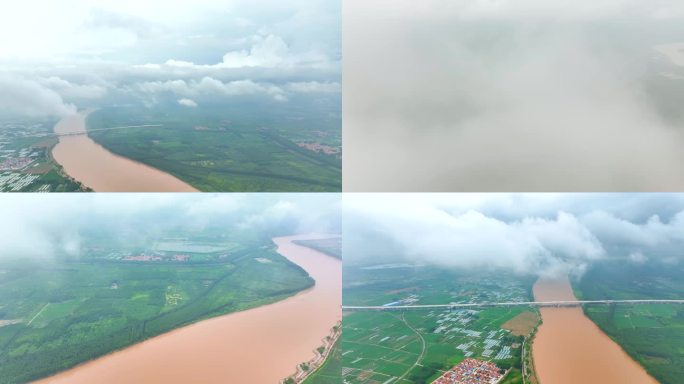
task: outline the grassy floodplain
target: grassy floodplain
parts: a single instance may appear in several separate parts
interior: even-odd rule
[[[662,383],[667,384],[679,383],[684,374],[684,307],[680,305],[616,305],[612,306],[588,306],[583,309],[588,317],[623,348],[628,354],[642,365],[655,378]],[[646,264],[642,265],[619,262],[605,262],[592,267],[575,286],[576,294],[583,299],[681,299],[684,295],[684,268],[681,264],[669,265]]]
[[[352,383],[415,383],[428,383],[467,357],[471,357],[494,361],[499,367],[510,370],[504,383],[522,383],[521,364],[521,347],[524,336],[516,336],[501,326],[522,313],[536,312],[533,308],[509,307],[450,311],[356,312],[345,314],[343,322],[342,347],[343,378]],[[529,299],[533,278],[511,278],[503,274],[483,272],[470,274],[447,271],[425,266],[386,265],[380,266],[347,268],[345,274],[344,305],[384,305],[389,303],[416,304],[442,304],[452,302],[473,302],[520,301]]]
[[[114,107],[97,110],[88,117],[87,124],[91,138],[112,152],[149,165],[171,174],[203,191],[311,191],[341,191],[341,142],[340,121],[334,114],[337,103],[330,106],[317,113],[314,108],[271,105],[255,106],[250,104],[240,105],[203,106],[193,109],[176,106],[159,107],[151,109],[140,107]],[[308,143],[315,143],[340,152],[331,154],[306,148]],[[146,124],[162,126],[115,130],[93,131],[97,129]]]
[[[302,269],[275,252],[275,248],[267,238],[210,236],[206,235],[178,240],[179,233],[166,234],[172,239],[149,243],[132,241],[129,247],[120,247],[94,240],[80,258],[41,261],[3,261],[0,272],[0,318],[10,323],[0,327],[0,383],[24,382],[47,376],[75,365],[181,326],[207,318],[274,302],[311,286],[314,282]],[[140,255],[160,259],[140,260]],[[158,250],[160,242],[167,251]]]

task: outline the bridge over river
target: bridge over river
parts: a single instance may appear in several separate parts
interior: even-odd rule
[[[607,305],[620,304],[629,305],[652,304],[675,304],[684,305],[684,299],[680,300],[660,300],[639,299],[635,300],[585,300],[563,301],[539,301],[517,302],[468,303],[431,304],[427,305],[402,305],[380,306],[341,306],[344,311],[396,311],[419,310],[453,310],[475,308],[498,307],[532,306],[539,307],[576,307],[584,305]]]
[[[99,128],[84,130],[69,131],[65,132],[55,133],[43,133],[32,135],[27,135],[22,137],[56,137],[71,136],[86,135],[92,132],[127,129],[138,128],[145,128],[162,127],[162,124],[148,124],[144,125],[139,125],[123,126],[115,127]]]

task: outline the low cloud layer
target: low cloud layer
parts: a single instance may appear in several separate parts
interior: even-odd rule
[[[352,195],[345,197],[344,216],[345,260],[352,264],[371,264],[406,261],[460,269],[479,268],[504,268],[519,273],[529,273],[541,276],[551,276],[569,272],[580,276],[592,262],[608,259],[623,259],[627,262],[638,263],[652,262],[671,263],[684,261],[684,199],[681,195],[659,196],[668,206],[668,210],[656,210],[651,199],[658,196],[634,195],[454,195]],[[621,211],[628,205],[632,211],[626,215]],[[507,204],[513,201],[518,203],[515,208]]]
[[[111,233],[111,239],[121,239],[122,244],[132,239],[147,239],[151,241],[170,230],[187,230],[193,233],[201,232],[205,228],[223,228],[227,231],[245,230],[251,233],[262,233],[267,236],[310,233],[340,233],[340,198],[334,194],[299,195],[293,194],[264,194],[260,195],[238,194],[167,194],[127,194],[80,196],[69,194],[42,196],[31,194],[8,195],[0,201],[0,209],[3,213],[3,219],[0,223],[0,260],[22,258],[50,260],[65,256],[78,257],[82,254],[81,245],[89,232],[96,228]]]
[[[62,117],[76,112],[76,108],[74,105],[65,103],[62,97],[55,91],[35,81],[0,76],[0,115],[37,117],[56,116]]]
[[[209,98],[219,96],[237,96],[265,94],[278,101],[286,101],[287,99],[282,88],[269,84],[262,84],[256,83],[250,80],[242,80],[227,82],[226,83],[210,77],[205,77],[198,81],[191,81],[177,80],[161,82],[146,82],[135,85],[135,90],[146,94],[156,94],[166,92],[170,92],[182,96],[187,96],[196,98],[201,97]]]
[[[681,80],[663,77],[662,72],[677,73],[684,72],[652,48],[658,44],[684,41],[684,8],[676,1],[647,2],[628,0],[582,2],[559,0],[488,1],[472,0],[412,2],[408,1],[380,2],[366,10],[367,2],[352,0],[344,3],[344,81],[345,189],[352,191],[549,191],[680,190],[684,183],[680,165],[684,160],[684,121],[672,102],[684,96]]]
[[[198,106],[198,105],[194,100],[186,98],[182,98],[177,101],[179,105],[180,105],[193,108]]]
[[[225,54],[221,62],[216,64],[198,64],[186,61],[169,59],[165,62],[165,66],[200,69],[217,69],[250,67],[271,68],[324,68],[333,65],[330,59],[325,54],[312,51],[298,53],[292,52],[287,43],[279,36],[271,34],[265,36],[259,35],[253,36],[247,40],[252,42],[249,48],[230,51]],[[153,64],[148,64],[148,68],[161,68],[161,66]]]
[[[296,102],[299,94],[338,93],[341,68],[340,6],[324,0],[298,0],[285,3],[269,0],[257,4],[244,0],[202,0],[187,4],[150,0],[142,4],[138,1],[66,0],[58,4],[42,0],[28,0],[4,10],[0,17],[0,75],[5,82],[23,83],[34,88],[17,92],[22,96],[30,91],[36,93],[36,100],[25,100],[7,92],[0,96],[0,111],[9,110],[20,116],[62,116],[74,108],[100,108],[112,105],[174,105],[177,100],[190,99],[202,107],[208,99],[214,104],[235,102],[235,97],[248,96],[260,102]]]
[[[87,84],[83,85],[79,84],[75,84],[61,78],[55,76],[44,79],[39,79],[40,84],[51,89],[66,99],[75,99],[79,100],[88,99],[99,99],[105,96],[108,91],[106,86],[95,84]]]

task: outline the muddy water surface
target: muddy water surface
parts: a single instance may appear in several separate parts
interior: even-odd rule
[[[542,322],[535,337],[532,348],[535,368],[541,384],[605,384],[609,383],[632,384],[644,384],[657,383],[644,369],[629,356],[588,318],[578,306],[571,308],[541,308]],[[576,300],[567,277],[553,280],[539,280],[534,287],[535,301]]]
[[[71,136],[59,136],[59,143],[52,149],[52,155],[56,162],[60,164],[68,175],[96,191],[101,192],[187,192],[197,191],[194,187],[169,174],[154,168],[114,154],[110,152],[84,134]],[[85,120],[89,112],[82,112],[66,117],[55,126],[54,131],[58,134],[86,132]]]
[[[278,247],[278,252],[306,270],[316,282],[314,287],[295,296],[276,303],[203,321],[159,336],[98,359],[39,382],[56,384],[173,383],[238,383],[275,384],[295,371],[296,365],[314,357],[314,349],[323,344],[322,339],[330,333],[330,329],[341,319],[341,261],[313,250],[293,244],[291,240],[318,238],[322,236],[299,236],[273,239]]]

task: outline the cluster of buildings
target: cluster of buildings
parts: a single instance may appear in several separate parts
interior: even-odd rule
[[[34,174],[19,172],[35,162],[37,158],[41,155],[43,149],[31,147],[17,148],[17,140],[25,139],[31,137],[48,134],[48,127],[44,124],[0,123],[0,192],[15,192],[24,190],[36,181],[40,176]],[[51,186],[47,185],[42,185],[37,192],[49,192]]]
[[[30,164],[35,160],[34,158],[22,156],[23,157],[14,157],[6,158],[4,161],[0,162],[0,171],[9,171],[20,170],[26,167]]]
[[[121,257],[121,260],[126,261],[146,262],[165,261],[169,261],[186,262],[190,259],[190,255],[180,254],[176,254],[170,256],[156,252],[151,254],[131,255],[126,255]]]
[[[298,142],[297,145],[302,148],[304,148],[317,153],[323,153],[327,155],[336,155],[340,154],[341,150],[340,148],[330,146],[316,142]]]
[[[226,250],[227,246],[222,244],[219,245],[181,241],[164,240],[164,241],[155,242],[151,247],[142,247],[134,249],[120,250],[110,250],[103,248],[91,247],[90,251],[98,254],[103,258],[112,261],[135,262],[172,262],[183,263],[222,260],[231,256]],[[271,260],[264,259],[268,262]]]
[[[471,358],[467,358],[458,364],[431,383],[434,384],[496,384],[501,380],[505,373],[492,362],[484,361]]]

